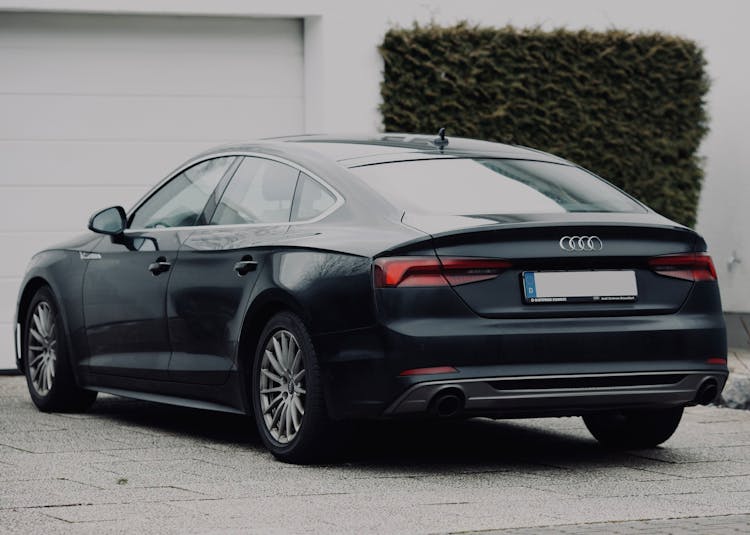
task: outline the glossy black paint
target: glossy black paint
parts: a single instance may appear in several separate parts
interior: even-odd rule
[[[285,309],[298,313],[310,331],[323,371],[329,412],[336,418],[383,417],[394,401],[410,387],[436,376],[398,376],[406,369],[451,365],[459,372],[438,377],[442,380],[560,374],[689,371],[726,378],[726,367],[707,363],[708,357],[726,357],[726,341],[717,284],[663,278],[648,270],[646,260],[654,255],[705,251],[705,242],[694,232],[651,212],[640,214],[593,213],[433,218],[403,213],[346,170],[350,166],[411,159],[471,156],[503,157],[562,162],[559,158],[519,147],[456,139],[442,153],[428,143],[433,137],[337,139],[309,136],[226,148],[196,157],[195,163],[211,155],[265,154],[288,161],[326,181],[342,198],[344,203],[323,219],[311,223],[133,230],[114,236],[88,233],[36,255],[29,266],[19,299],[18,318],[25,317],[25,307],[39,284],[48,284],[59,298],[79,384],[87,388],[184,405],[249,413],[246,376],[258,334],[272,313]],[[518,275],[526,269],[607,269],[635,269],[642,296],[636,303],[530,306],[521,303]],[[372,260],[381,255],[498,257],[512,261],[513,267],[496,279],[453,288],[372,288]],[[608,246],[602,254],[565,253],[556,243],[563,234],[598,234]],[[578,414],[582,407],[556,405],[517,408],[517,414]],[[207,221],[238,162],[234,162],[208,202],[200,220]],[[506,408],[496,414],[515,415]]]

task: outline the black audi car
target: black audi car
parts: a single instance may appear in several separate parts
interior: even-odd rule
[[[191,407],[253,415],[263,441],[279,460],[308,463],[327,455],[335,446],[334,434],[342,421],[359,419],[580,416],[600,443],[621,447],[653,447],[673,435],[685,406],[710,403],[718,396],[727,378],[726,337],[715,270],[703,239],[691,229],[664,218],[599,177],[563,159],[531,149],[474,140],[417,135],[386,134],[369,137],[300,136],[220,148],[197,156],[179,167],[129,211],[114,206],[91,216],[88,233],[34,255],[17,299],[17,365],[26,375],[32,400],[43,411],[86,410],[100,392]]]

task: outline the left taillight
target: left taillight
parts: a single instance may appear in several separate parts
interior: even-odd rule
[[[702,253],[694,253],[690,254],[683,254],[667,255],[651,258],[649,261],[650,268],[659,275],[691,281],[717,281],[717,276],[716,271],[711,258],[708,254]]]
[[[508,261],[492,259],[451,257],[446,258],[428,257],[385,257],[374,260],[374,284],[376,288],[454,286],[493,279],[512,266]]]

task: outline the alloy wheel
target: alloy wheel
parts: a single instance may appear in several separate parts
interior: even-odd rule
[[[287,444],[295,438],[301,427],[305,411],[305,399],[306,393],[304,360],[300,346],[294,335],[289,330],[281,329],[274,332],[266,344],[260,366],[258,382],[260,406],[263,419],[266,428],[274,440],[282,444]]]
[[[56,317],[49,303],[42,301],[37,304],[31,319],[29,327],[27,362],[30,380],[38,396],[46,396],[52,388],[54,382],[57,357],[57,332]]]

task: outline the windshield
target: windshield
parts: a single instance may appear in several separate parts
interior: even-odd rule
[[[444,158],[414,161],[405,161],[356,167],[349,169],[397,207],[408,212],[448,215],[530,214],[539,213],[588,212],[646,212],[640,204],[596,176],[580,168],[569,165],[527,160],[497,159]]]

